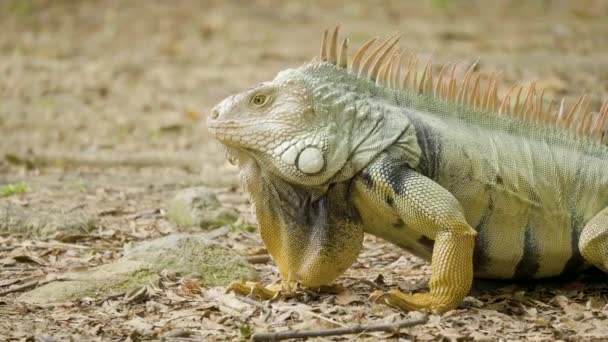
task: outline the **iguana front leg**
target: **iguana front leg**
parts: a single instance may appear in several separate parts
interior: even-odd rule
[[[372,294],[372,299],[406,310],[417,310],[441,313],[456,307],[470,290],[473,277],[473,265],[472,258],[476,233],[466,221],[460,204],[448,191],[430,179],[404,166],[395,167],[385,158],[370,166],[362,175],[357,187],[374,201],[384,201],[392,207],[408,228],[430,239],[435,240],[431,260],[432,271],[429,293],[408,295],[396,290],[384,293],[378,291]]]
[[[442,313],[456,307],[469,292],[473,277],[472,255],[474,243],[474,235],[442,231],[436,235],[431,266],[432,272],[429,284],[430,292],[410,295],[402,293],[398,288],[387,293],[375,291],[370,298],[375,301],[380,301],[407,311],[413,310],[422,311],[429,311],[435,313]]]

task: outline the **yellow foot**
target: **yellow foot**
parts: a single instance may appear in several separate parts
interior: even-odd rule
[[[244,296],[249,296],[255,299],[262,300],[268,300],[276,298],[280,295],[280,288],[278,289],[268,288],[257,282],[247,282],[235,281],[228,285],[225,292],[234,292],[237,294]],[[271,285],[272,288],[276,286]]]
[[[441,314],[456,307],[458,303],[454,304],[448,299],[443,299],[429,293],[422,293],[410,295],[402,293],[400,290],[395,289],[389,292],[377,291],[371,294],[370,299],[374,302],[378,302],[407,311],[413,311],[430,312],[436,314]]]
[[[313,288],[304,288],[297,282],[292,282],[284,281],[266,286],[263,285],[257,282],[248,282],[237,281],[230,283],[226,289],[226,292],[233,292],[240,295],[251,297],[261,301],[280,298],[292,298],[306,293],[306,291],[313,291],[321,293],[329,293],[336,294],[346,290],[341,285],[325,285]]]

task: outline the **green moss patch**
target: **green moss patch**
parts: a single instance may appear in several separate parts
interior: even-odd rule
[[[23,182],[18,182],[20,183],[14,183],[3,185],[0,186],[0,197],[5,197],[27,192],[29,188],[27,184]]]

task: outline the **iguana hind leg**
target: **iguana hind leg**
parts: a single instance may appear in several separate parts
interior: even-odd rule
[[[608,207],[599,213],[586,224],[579,238],[579,249],[584,259],[591,264],[608,273]]]

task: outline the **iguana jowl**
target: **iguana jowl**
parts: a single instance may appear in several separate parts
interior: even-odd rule
[[[243,183],[250,195],[264,243],[278,266],[285,286],[297,283],[313,288],[330,283],[351,265],[361,248],[363,232],[377,235],[432,262],[430,293],[407,295],[397,290],[372,295],[378,300],[408,310],[424,310],[440,313],[456,307],[470,289],[473,277],[512,279],[539,278],[559,275],[593,265],[608,272],[608,148],[604,145],[608,114],[608,101],[596,112],[588,112],[589,100],[584,96],[567,112],[562,102],[556,109],[544,102],[543,93],[532,84],[525,94],[517,84],[499,99],[495,74],[484,79],[471,68],[460,83],[454,75],[455,64],[448,64],[435,77],[428,62],[420,78],[414,62],[395,48],[399,38],[394,35],[373,49],[376,39],[366,42],[350,60],[347,53],[348,40],[338,41],[338,29],[324,35],[321,58],[296,69],[283,70],[274,79],[223,100],[212,111],[208,119],[208,130],[226,146],[228,154],[238,162]],[[251,286],[263,293],[272,294],[260,285]],[[243,283],[232,288],[248,290]]]

